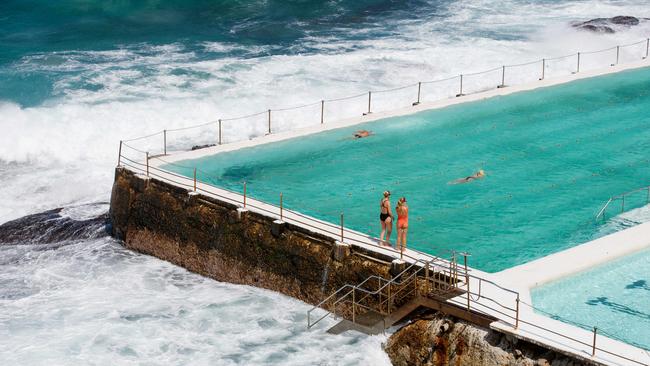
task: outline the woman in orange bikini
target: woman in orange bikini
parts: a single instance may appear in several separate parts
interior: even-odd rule
[[[408,227],[408,207],[405,197],[401,197],[398,201],[396,208],[396,210],[398,217],[397,224],[398,232],[396,245],[396,249],[400,250],[402,253],[406,247],[406,238]]]

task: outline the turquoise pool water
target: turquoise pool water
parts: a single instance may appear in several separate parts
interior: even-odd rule
[[[534,305],[544,311],[555,314],[561,314],[562,320],[577,323],[591,329],[594,325],[600,330],[631,344],[650,350],[650,250],[645,250],[584,272],[532,290],[532,296]]]
[[[196,166],[210,175],[199,173],[199,179],[242,192],[242,181],[248,181],[248,195],[277,204],[283,191],[285,206],[337,223],[340,212],[344,212],[347,226],[377,236],[380,230],[378,207],[382,191],[393,191],[393,208],[399,196],[406,196],[410,207],[409,246],[435,254],[442,248],[470,251],[470,265],[488,271],[498,271],[588,241],[599,231],[594,216],[610,196],[646,185],[650,176],[650,107],[650,69],[646,68],[516,94],[383,120],[266,145],[180,162],[187,167]],[[487,178],[458,186],[447,183],[484,168]],[[375,135],[361,140],[351,139],[352,132],[359,129],[370,129]],[[167,169],[191,176],[193,169],[167,165]],[[636,203],[626,202],[628,208]]]

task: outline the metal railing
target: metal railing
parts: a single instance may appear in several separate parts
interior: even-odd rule
[[[398,258],[399,257],[416,261],[424,256],[441,262],[443,257],[436,257],[413,249],[403,252],[384,245],[378,238],[349,229],[343,226],[343,220],[337,225],[324,220],[320,220],[284,207],[281,200],[279,205],[252,199],[248,196],[246,191],[251,187],[245,183],[246,189],[243,194],[200,180],[195,173],[192,178],[163,169],[151,164],[150,161],[155,159],[167,163],[162,157],[152,155],[132,147],[126,143],[122,143],[118,160],[118,166],[123,166],[147,176],[155,178],[178,185],[192,191],[205,194],[244,208],[253,210],[289,223],[297,224],[323,233],[337,240],[359,245],[369,245],[377,250]],[[144,161],[140,162],[126,155],[123,148],[131,149],[143,155]],[[455,252],[444,248],[431,247],[442,254],[446,254],[451,258]],[[209,176],[209,173],[196,168],[190,168],[193,172],[200,173],[204,176]],[[214,191],[221,191],[221,194]]]
[[[165,130],[143,136],[122,141],[129,142],[157,139],[155,144],[150,143],[139,148],[150,151],[156,150],[165,155],[171,146],[179,147],[187,143],[203,142],[208,145],[220,145],[241,140],[232,131],[248,130],[244,139],[271,134],[291,129],[296,126],[314,125],[383,111],[394,110],[400,107],[416,106],[424,102],[429,102],[481,92],[545,79],[549,77],[575,74],[582,71],[614,66],[634,60],[647,60],[650,48],[650,37],[637,42],[609,47],[601,50],[581,52],[555,57],[514,64],[504,65],[478,72],[464,73],[444,78],[414,82],[406,85],[385,89],[379,89],[338,98],[326,99],[291,107],[277,108],[266,108],[258,112],[234,117],[223,117],[200,124]],[[176,136],[176,143],[170,144],[170,134],[195,130],[195,136],[191,138]]]
[[[354,324],[359,314],[358,309],[375,312],[382,315],[390,315],[397,305],[402,305],[422,292],[427,293],[433,288],[446,293],[458,288],[459,269],[455,262],[449,262],[449,266],[434,265],[434,258],[426,261],[420,259],[412,263],[405,269],[390,280],[374,275],[367,278],[362,282],[356,285],[345,284],[325,299],[307,311],[308,330],[322,320],[331,315],[349,318]],[[320,309],[327,307],[331,308],[325,314],[312,321],[312,313]],[[422,277],[419,285],[417,277]],[[375,286],[371,286],[374,280]]]
[[[604,218],[607,210],[610,205],[616,201],[620,201],[620,213],[624,212],[626,207],[626,198],[636,193],[645,192],[645,204],[650,203],[650,186],[647,186],[630,191],[614,196],[610,197],[608,200],[599,211],[596,216],[596,220],[600,219],[601,217]],[[627,206],[630,207],[630,205]]]

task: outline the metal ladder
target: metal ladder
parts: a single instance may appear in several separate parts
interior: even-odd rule
[[[646,204],[650,202],[650,185],[645,187],[639,188],[625,193],[610,197],[609,199],[597,214],[595,218],[597,220],[602,217],[604,218],[607,209],[614,201],[621,200],[621,213],[625,211],[625,200],[626,196],[630,196],[632,194],[641,192],[646,191],[645,198]]]

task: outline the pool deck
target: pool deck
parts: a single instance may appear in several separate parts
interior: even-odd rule
[[[469,287],[479,296],[472,300],[472,308],[500,319],[490,325],[493,329],[580,359],[607,365],[650,365],[650,352],[603,336],[598,334],[596,354],[592,356],[593,333],[536,313],[530,305],[530,289],[535,286],[645,248],[650,244],[650,223],[648,223],[598,239],[588,243],[494,274],[471,269],[470,273],[475,276],[469,280]],[[155,168],[151,175],[158,179],[192,190],[193,180],[158,169],[165,164],[278,141],[367,122],[429,110],[549,86],[620,71],[650,66],[650,59],[636,63],[614,66],[606,69],[571,75],[566,77],[544,80],[520,86],[507,87],[441,101],[422,104],[389,112],[375,113],[369,115],[292,131],[279,133],[194,151],[176,152],[161,159],[152,158],[149,163]],[[341,233],[333,224],[285,210],[282,220],[337,239]],[[344,241],[368,250],[399,257],[397,252],[389,248],[379,246],[376,240],[346,228]],[[239,194],[197,181],[197,189],[202,193],[242,206],[243,197]],[[279,210],[275,206],[249,198],[250,204],[263,209],[259,213],[266,215]],[[429,260],[434,257],[407,249],[407,262],[413,262],[418,259]],[[466,294],[447,301],[462,306],[467,304]],[[516,328],[513,308],[519,307],[519,324]],[[519,294],[504,290],[498,286],[513,290]],[[494,303],[507,304],[508,309]],[[310,224],[305,226],[305,219]],[[520,301],[517,307],[517,297]],[[624,357],[617,357],[613,353]]]
[[[510,268],[494,274],[500,281],[521,289],[530,289],[561,278],[586,270],[590,268],[650,247],[650,221],[591,241],[527,263]]]

